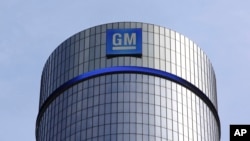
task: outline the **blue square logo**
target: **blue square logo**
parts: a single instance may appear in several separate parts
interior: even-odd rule
[[[142,29],[140,28],[134,28],[130,29],[107,29],[106,34],[106,55],[109,56],[122,56],[124,55],[129,56],[141,56],[142,54]]]

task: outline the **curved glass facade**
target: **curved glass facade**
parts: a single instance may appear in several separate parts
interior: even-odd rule
[[[192,41],[186,37],[172,30],[159,26],[151,24],[134,22],[119,22],[96,26],[77,33],[58,46],[50,56],[45,65],[42,73],[39,112],[36,125],[36,137],[37,141],[105,141],[220,141],[220,123],[217,111],[217,104],[216,81],[214,72],[211,64],[209,60],[202,50]],[[142,56],[125,55],[109,57],[106,56],[107,29],[130,29],[132,28],[142,29]],[[108,73],[91,77],[77,81],[73,81],[80,76],[97,70],[110,69],[118,66],[143,67],[170,73],[175,76],[184,80],[194,88],[200,90],[200,93],[183,84],[161,76],[150,73],[130,72]]]

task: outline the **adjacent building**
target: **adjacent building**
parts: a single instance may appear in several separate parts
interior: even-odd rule
[[[42,71],[39,110],[36,126],[36,140],[39,141],[220,141],[220,122],[217,109],[217,104],[216,81],[214,70],[208,58],[198,45],[183,35],[177,32],[158,25],[136,22],[118,22],[100,25],[84,30],[72,36],[59,45],[49,57]]]

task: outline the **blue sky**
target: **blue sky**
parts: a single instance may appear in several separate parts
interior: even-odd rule
[[[42,1],[34,0],[2,0],[0,6],[0,114],[0,141],[35,141],[35,123],[38,110],[40,79],[41,73],[46,60],[50,54],[59,44],[72,35],[87,28],[104,23],[122,21],[134,21],[151,23],[163,26],[179,32],[188,37],[195,42],[203,49],[210,59],[216,72],[217,80],[217,88],[222,134],[221,141],[229,141],[229,124],[250,124],[249,102],[250,96],[249,90],[250,86],[250,20],[249,16],[250,10],[250,1],[244,0],[239,1],[233,0],[223,0],[197,1],[193,0],[185,1],[155,0],[157,1],[141,0],[134,1],[132,0],[107,0],[103,1],[91,0],[76,0],[68,1],[64,0],[52,1],[46,0]]]

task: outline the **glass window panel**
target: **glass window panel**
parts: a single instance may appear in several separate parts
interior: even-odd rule
[[[165,46],[165,37],[162,35],[160,35],[160,46],[163,47]]]
[[[162,108],[161,106],[161,115],[162,117],[166,117],[167,113],[166,112],[166,108]]]
[[[148,24],[143,23],[142,26],[143,31],[148,31],[148,27],[147,29]]]
[[[143,113],[149,113],[149,105],[147,104],[143,104]]]
[[[169,109],[167,109],[167,117],[168,119],[172,119],[172,113],[173,111]]]
[[[156,85],[155,88],[155,95],[160,95],[160,86]],[[158,103],[159,101],[158,100],[160,99],[157,99]]]
[[[136,124],[137,126],[136,125],[137,130],[137,134],[142,134],[142,124]]]
[[[173,53],[175,52],[176,48],[175,50],[175,45],[176,43],[174,39],[171,39],[171,51],[174,51]]]
[[[130,113],[130,122],[135,123],[136,121],[136,114],[134,113]]]
[[[145,82],[145,83],[149,81],[149,76],[147,75],[143,75],[143,82]]]
[[[156,136],[161,137],[161,128],[160,127],[155,127],[155,133],[156,133]],[[156,141],[160,141],[159,137],[158,139],[156,138]],[[159,139],[159,140],[158,140]]]
[[[129,103],[124,103],[124,112],[129,112],[130,107],[129,109]]]
[[[118,112],[123,112],[123,103],[118,103]]]
[[[154,59],[154,66],[156,69],[160,69],[160,60],[158,59]]]
[[[148,30],[149,32],[153,32],[154,28],[153,30],[153,25],[152,24],[148,24]]]
[[[94,116],[96,117],[93,117],[93,126],[97,126],[98,124],[98,116]]]
[[[124,60],[125,65],[131,65],[131,57],[124,57],[125,61]]]
[[[115,124],[111,124],[111,134],[116,134],[117,132],[117,125]],[[115,139],[114,141],[116,141]]]
[[[142,92],[142,83],[137,83],[136,86],[136,91],[138,92]],[[137,78],[137,81],[141,80],[139,79],[141,78]],[[142,96],[141,95],[141,97],[142,97]]]
[[[124,74],[124,81],[130,81],[130,75],[128,74]]]
[[[160,116],[155,116],[155,125],[157,126],[161,126],[161,120]]]
[[[178,133],[177,132],[173,132],[173,140],[178,140]]]
[[[143,37],[142,42],[144,43],[148,43],[148,38],[147,40],[148,33],[147,32],[143,32],[143,36],[141,37]]]
[[[173,64],[171,65],[175,65],[176,63],[176,55],[174,51],[171,51],[171,61]]]
[[[173,135],[171,134],[173,134],[172,130],[167,130],[168,135],[167,135],[169,140],[172,140],[173,139]]]
[[[124,114],[122,113],[118,113],[118,118],[117,118],[119,123],[122,123],[124,118]]]
[[[101,44],[105,44],[106,40],[106,35],[107,34],[103,33],[101,35]]]
[[[150,125],[154,125],[155,123],[155,116],[150,114],[149,117],[149,123]]]
[[[173,110],[177,111],[177,103],[174,99],[172,102]]]
[[[149,104],[154,104],[154,98],[155,100],[154,95],[149,94]]]
[[[170,49],[171,48],[170,45],[170,39],[171,38],[167,37],[165,39],[165,45],[166,49]]]
[[[125,23],[123,22],[118,23],[119,25],[118,24],[119,28],[125,28]]]
[[[153,69],[154,65],[154,59],[150,57],[148,59],[148,67],[152,67]]]
[[[112,127],[108,124],[109,125],[105,125],[105,132],[106,136],[108,134],[110,134],[110,127]],[[109,140],[110,140],[110,139],[109,138]]]
[[[136,110],[137,108],[137,113],[142,113],[142,103],[138,103],[135,105],[137,105]]]
[[[131,27],[129,22],[125,22],[125,28],[130,28]]]
[[[136,115],[136,119],[137,123],[142,123],[143,119],[142,118],[142,114],[137,113]]]
[[[154,34],[150,32],[148,32],[148,43],[150,44],[154,44],[154,35],[153,37]]]
[[[124,101],[123,94],[124,93],[118,93],[118,103],[123,102]]]
[[[87,121],[87,128],[94,126],[92,124],[92,122],[93,118],[88,118]]]
[[[148,93],[149,91],[148,91],[148,88],[149,88],[148,84],[145,83],[143,83],[143,93],[145,93],[145,94]],[[147,98],[147,95],[145,95],[145,98]],[[145,80],[142,81],[145,82]],[[147,100],[145,99],[145,100]]]
[[[159,34],[154,34],[154,43],[155,45],[159,45],[159,39],[160,41]]]
[[[149,55],[148,52],[149,48],[148,50],[148,45],[147,44],[143,44],[142,49],[143,47],[142,51],[143,55],[147,56]],[[146,61],[146,58],[143,58],[143,62],[147,64],[148,63],[144,61]],[[143,57],[144,57],[145,56],[143,56]]]
[[[183,111],[182,108],[182,104],[179,104],[178,102],[178,112],[182,114],[184,114],[182,113],[187,111]],[[182,119],[178,119],[180,120],[181,123],[182,121]],[[181,117],[183,115],[178,116]]]
[[[117,112],[117,103],[112,103],[112,112]],[[116,102],[118,100],[113,100],[114,98],[112,96],[112,102]],[[117,95],[118,94],[116,94],[112,94],[115,98]],[[114,95],[115,95],[116,96],[114,96]],[[116,99],[117,99],[117,98],[116,97]]]
[[[165,85],[165,84],[161,86],[165,86],[164,87],[160,87],[161,91],[160,89],[161,93],[161,97],[164,98],[166,97],[166,90]],[[162,105],[166,105],[166,102],[163,102]]]
[[[92,128],[88,128],[90,129],[87,129],[87,135],[86,133],[87,137],[87,138],[91,138],[92,134]],[[67,134],[67,131],[66,132]],[[66,136],[67,136],[67,135],[66,134]]]
[[[102,104],[106,103],[105,102],[105,95],[101,94],[103,95],[100,95],[99,103]]]
[[[111,104],[105,104],[105,113],[111,113]]]
[[[124,91],[129,91],[130,90],[130,86],[129,88],[130,84],[129,82],[124,82]]]
[[[155,130],[153,129],[155,129],[153,125],[150,125],[149,128],[149,135],[154,136],[155,134]]]
[[[128,90],[131,92],[135,92],[136,90],[136,83],[130,82],[132,83],[128,83],[130,84],[130,89],[127,89]],[[126,89],[125,89],[125,90],[126,90]]]
[[[175,34],[176,32],[172,30],[170,32],[172,40],[173,39],[175,39]]]
[[[136,124],[132,123],[132,125],[130,122],[130,133],[136,133]]]
[[[159,26],[154,25],[154,31],[155,33],[159,33]]]
[[[171,60],[170,50],[168,49],[166,49],[166,61],[170,62],[171,61],[170,58]]]
[[[143,134],[148,135],[149,133],[149,126],[147,124],[143,124]]]
[[[111,103],[111,99],[112,97],[110,93],[107,93],[106,96],[105,103]]]
[[[161,60],[165,60],[166,59],[165,52],[165,48],[161,47],[160,48],[160,58]]]
[[[112,64],[113,66],[117,66],[118,62],[118,58],[113,58],[112,60]]]
[[[129,102],[130,100],[130,93],[126,92],[125,94],[124,92],[124,100],[125,102]],[[133,95],[134,96],[131,92],[131,97]],[[131,99],[132,101],[132,98]]]
[[[165,28],[164,27],[160,27],[160,34],[163,35],[164,35],[165,31]]]
[[[130,127],[129,129],[129,124],[124,124],[123,131],[123,133],[129,133]]]
[[[136,23],[136,27],[138,28],[142,28],[142,23]]]
[[[120,65],[124,65],[124,57],[119,57],[118,60],[118,64]]]
[[[148,45],[148,56],[150,57],[154,57],[154,46],[152,45]]]
[[[111,67],[112,63],[111,61],[113,60],[106,60],[106,67]]]
[[[97,106],[94,107],[93,115],[98,115],[99,110]]]
[[[118,92],[118,88],[117,83],[112,83],[112,92]]]
[[[136,104],[134,103],[130,103],[130,112],[136,112],[136,107],[135,109]]]
[[[178,52],[176,55],[176,64],[179,66],[181,66],[181,56]]]
[[[123,116],[124,114],[124,118],[123,122],[129,122],[130,116],[129,118],[129,113],[124,113]]]
[[[130,94],[130,102],[136,102],[136,93],[132,92]]]
[[[92,35],[92,37],[91,35],[89,41],[90,39],[90,44],[89,42],[90,46],[91,47],[95,46],[96,42],[95,40],[95,36]]]
[[[85,48],[88,49],[89,47],[89,37],[85,38],[84,44],[85,42]]]

